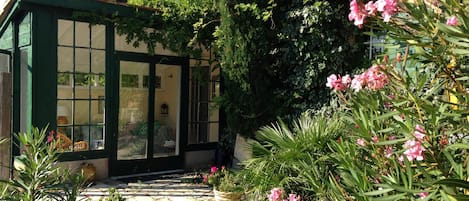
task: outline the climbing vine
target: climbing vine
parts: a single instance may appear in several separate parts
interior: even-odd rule
[[[167,48],[193,58],[198,58],[203,48],[210,48],[215,55],[213,59],[222,70],[224,91],[222,96],[218,99],[226,114],[228,133],[238,133],[251,137],[259,127],[274,121],[278,118],[291,119],[306,110],[320,107],[329,100],[329,93],[323,89],[325,77],[331,73],[346,73],[360,67],[364,60],[361,55],[364,55],[363,37],[347,20],[349,0],[333,0],[329,1],[311,0],[144,0],[129,0],[128,3],[151,8],[154,10],[138,8],[134,17],[123,17],[113,16],[105,18],[116,25],[117,33],[126,35],[127,41],[137,46],[141,43],[146,43],[150,52],[154,52],[156,44],[160,43]]]

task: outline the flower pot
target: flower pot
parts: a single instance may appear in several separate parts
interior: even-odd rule
[[[225,192],[219,191],[215,189],[214,190],[215,201],[240,201],[243,194],[242,192]]]

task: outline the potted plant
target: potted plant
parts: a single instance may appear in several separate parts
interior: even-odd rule
[[[214,195],[216,201],[238,201],[242,198],[244,190],[240,184],[236,174],[232,171],[227,170],[223,165],[219,170],[215,165],[211,169],[209,174],[203,176],[204,183],[211,185],[214,189]]]

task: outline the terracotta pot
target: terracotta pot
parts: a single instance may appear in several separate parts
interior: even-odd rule
[[[93,164],[89,163],[83,163],[81,166],[81,170],[83,175],[85,179],[85,182],[88,183],[94,182],[96,177],[96,168]]]
[[[225,192],[219,191],[215,189],[214,190],[215,201],[241,201],[241,200],[243,193],[241,192]]]

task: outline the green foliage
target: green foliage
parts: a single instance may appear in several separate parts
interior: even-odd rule
[[[253,158],[247,161],[242,172],[243,180],[249,187],[251,196],[253,200],[260,200],[265,198],[266,192],[275,187],[283,188],[287,192],[297,193],[305,200],[327,197],[334,193],[330,189],[328,185],[328,179],[335,166],[331,161],[331,150],[328,145],[338,139],[342,134],[344,126],[342,119],[337,113],[331,116],[324,114],[313,117],[305,114],[293,123],[292,129],[280,120],[277,124],[263,127],[257,132],[257,141],[251,144]]]
[[[339,92],[338,96],[343,98],[344,103],[350,110],[346,117],[351,135],[347,136],[342,142],[331,143],[331,147],[335,150],[334,161],[337,166],[337,175],[330,177],[333,190],[338,192],[339,199],[374,200],[414,200],[418,198],[424,200],[465,200],[469,198],[467,189],[469,173],[468,142],[467,133],[469,128],[467,114],[468,104],[467,81],[467,48],[463,39],[468,32],[467,25],[468,18],[467,1],[444,0],[431,5],[423,1],[398,3],[401,13],[394,15],[391,22],[385,23],[375,18],[377,26],[373,29],[382,29],[398,43],[407,45],[406,53],[392,61],[386,58],[378,62],[387,67],[383,70],[386,74],[388,82],[387,86],[379,90],[363,90],[359,92]],[[417,142],[424,149],[422,158],[414,160],[409,152],[418,146],[408,147],[411,142]],[[459,26],[446,26],[446,20],[451,16],[457,16]],[[417,125],[424,129],[425,137],[417,138]],[[359,140],[365,143],[358,144]]]
[[[227,113],[227,121],[232,133],[239,133],[246,136],[252,136],[259,127],[274,121],[276,117],[290,121],[304,111],[314,108],[319,108],[329,100],[329,93],[323,89],[326,74],[333,71],[349,72],[356,68],[362,67],[364,48],[362,44],[364,38],[359,35],[356,28],[352,27],[345,21],[348,1],[252,1],[248,3],[241,1],[219,1],[221,23],[215,33],[217,50],[221,67],[223,69],[225,89],[222,102]]]
[[[23,201],[44,200],[76,200],[80,190],[84,187],[85,179],[81,173],[75,173],[67,169],[62,168],[57,165],[58,153],[55,148],[58,143],[51,134],[47,135],[47,128],[40,130],[34,127],[30,132],[17,134],[16,136],[23,147],[21,155],[15,158],[14,167],[16,171],[14,178],[7,180],[1,180],[0,182],[4,184],[4,189],[1,196],[1,200],[19,200]]]
[[[108,191],[109,192],[109,196],[103,199],[101,199],[99,200],[106,201],[126,201],[127,199],[122,196],[115,188],[109,188]]]
[[[243,186],[240,185],[240,178],[238,177],[238,173],[227,169],[223,166],[220,171],[216,167],[212,167],[211,172],[210,174],[204,176],[204,182],[214,187],[216,190],[224,192],[243,192],[244,190]]]
[[[167,48],[195,58],[200,56],[201,47],[212,48],[218,66],[222,68],[224,92],[219,102],[226,112],[228,132],[232,134],[240,133],[245,136],[252,136],[259,127],[274,121],[279,117],[289,121],[308,109],[319,108],[330,99],[329,93],[323,89],[325,75],[332,71],[349,72],[356,68],[362,67],[364,49],[363,38],[357,30],[346,22],[348,0],[324,1],[306,1],[300,0],[278,1],[272,0],[266,1],[214,0],[183,1],[161,0],[133,0],[128,3],[156,8],[155,12],[144,12],[139,10],[135,18],[122,18],[116,17],[110,20],[115,23],[119,34],[126,34],[128,43],[134,41],[134,45],[144,42],[148,45],[150,52],[154,52],[155,44],[160,43]],[[145,27],[156,28],[150,31]]]

